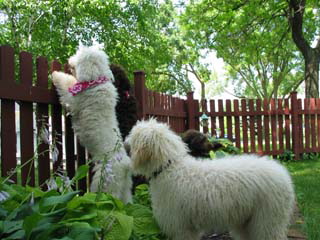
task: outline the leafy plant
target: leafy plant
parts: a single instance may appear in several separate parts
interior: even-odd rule
[[[210,156],[212,159],[217,158],[221,158],[230,154],[239,154],[240,152],[240,150],[236,147],[234,145],[229,139],[211,137],[209,140],[212,143],[220,144],[223,146],[216,151],[210,151]]]
[[[146,239],[157,240],[160,233],[158,226],[153,217],[149,202],[147,202],[148,194],[148,188],[141,188],[141,193],[136,199],[143,199],[142,196],[145,196],[145,200],[139,202],[147,204],[145,206],[138,204],[132,204],[124,205],[119,199],[115,198],[110,194],[100,192],[96,193],[86,193],[82,196],[76,191],[72,189],[76,182],[86,177],[89,170],[89,162],[85,165],[80,166],[72,179],[70,179],[62,172],[57,172],[46,182],[47,186],[47,191],[43,191],[38,187],[23,186],[14,183],[9,180],[12,175],[21,170],[24,165],[18,166],[6,178],[0,179],[0,238],[4,240],[18,239],[29,240],[37,239],[86,240],[104,239],[107,240],[142,240]],[[108,165],[110,157],[106,154],[103,163],[103,168],[106,172],[106,177],[100,179],[101,183],[111,176],[112,172],[105,170],[110,170]],[[39,139],[39,143],[50,144],[49,133],[45,127]],[[119,147],[117,143],[113,151],[117,151]],[[29,160],[32,161],[35,157]]]
[[[147,184],[139,184],[135,189],[135,193],[133,197],[133,202],[139,204],[150,207],[151,209],[151,202],[149,190],[149,185]]]
[[[302,156],[302,160],[304,161],[308,161],[315,160],[319,159],[320,156],[319,153],[303,153]]]
[[[289,162],[293,160],[294,160],[295,154],[290,150],[286,150],[280,155],[278,155],[277,159],[284,162]]]
[[[121,201],[106,193],[87,193],[82,196],[80,196],[78,191],[69,191],[60,193],[58,190],[43,191],[38,188],[25,187],[15,184],[11,184],[2,182],[0,186],[1,194],[7,196],[4,198],[0,198],[2,201],[0,207],[0,239],[61,239],[68,240],[73,239],[78,240],[87,239],[126,240],[130,239],[134,240],[143,239],[158,239],[160,231],[153,217],[151,209],[147,206],[139,204],[132,204],[124,205]]]

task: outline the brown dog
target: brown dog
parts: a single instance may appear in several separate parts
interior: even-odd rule
[[[207,136],[199,131],[193,129],[189,129],[191,130],[187,130],[182,136],[182,139],[187,145],[190,150],[190,155],[197,157],[207,158],[210,157],[209,154],[210,150],[215,151],[224,146],[221,144],[216,142],[212,143],[208,140]]]
[[[110,64],[110,68],[113,74],[115,81],[114,85],[117,89],[119,98],[116,107],[116,114],[119,125],[120,133],[124,141],[130,131],[137,121],[137,108],[136,99],[131,94],[131,85],[128,77],[123,67],[115,64]]]

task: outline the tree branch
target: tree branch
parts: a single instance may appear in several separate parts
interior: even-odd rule
[[[303,18],[305,7],[306,0],[289,0],[289,5],[290,11],[289,22],[291,26],[292,32],[292,37],[296,45],[304,56],[307,57],[309,51],[311,47],[310,46],[306,40],[303,35]]]

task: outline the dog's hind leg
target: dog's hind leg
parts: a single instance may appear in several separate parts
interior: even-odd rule
[[[272,213],[267,214],[269,215],[265,215],[262,219],[261,215],[260,217],[253,217],[249,223],[247,227],[247,230],[249,235],[248,240],[258,240],[256,239],[263,240],[287,240],[287,232],[288,222],[285,218],[285,215],[282,219],[281,217],[275,218],[271,217]]]

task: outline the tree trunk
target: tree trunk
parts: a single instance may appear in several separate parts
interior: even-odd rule
[[[308,55],[305,59],[305,94],[306,98],[318,98],[319,96],[319,82],[318,84],[319,78],[319,57],[317,53],[314,49],[311,49]]]
[[[201,81],[199,81],[201,85],[201,100],[205,100],[206,99],[205,96],[205,83]]]
[[[291,27],[292,33],[292,37],[296,45],[302,54],[304,58],[305,62],[305,92],[306,98],[319,98],[319,74],[320,52],[320,40],[319,38],[315,48],[312,48],[305,38],[303,32],[303,20],[305,8],[306,0],[291,0],[287,3],[289,3],[289,9],[290,11],[289,20]]]

